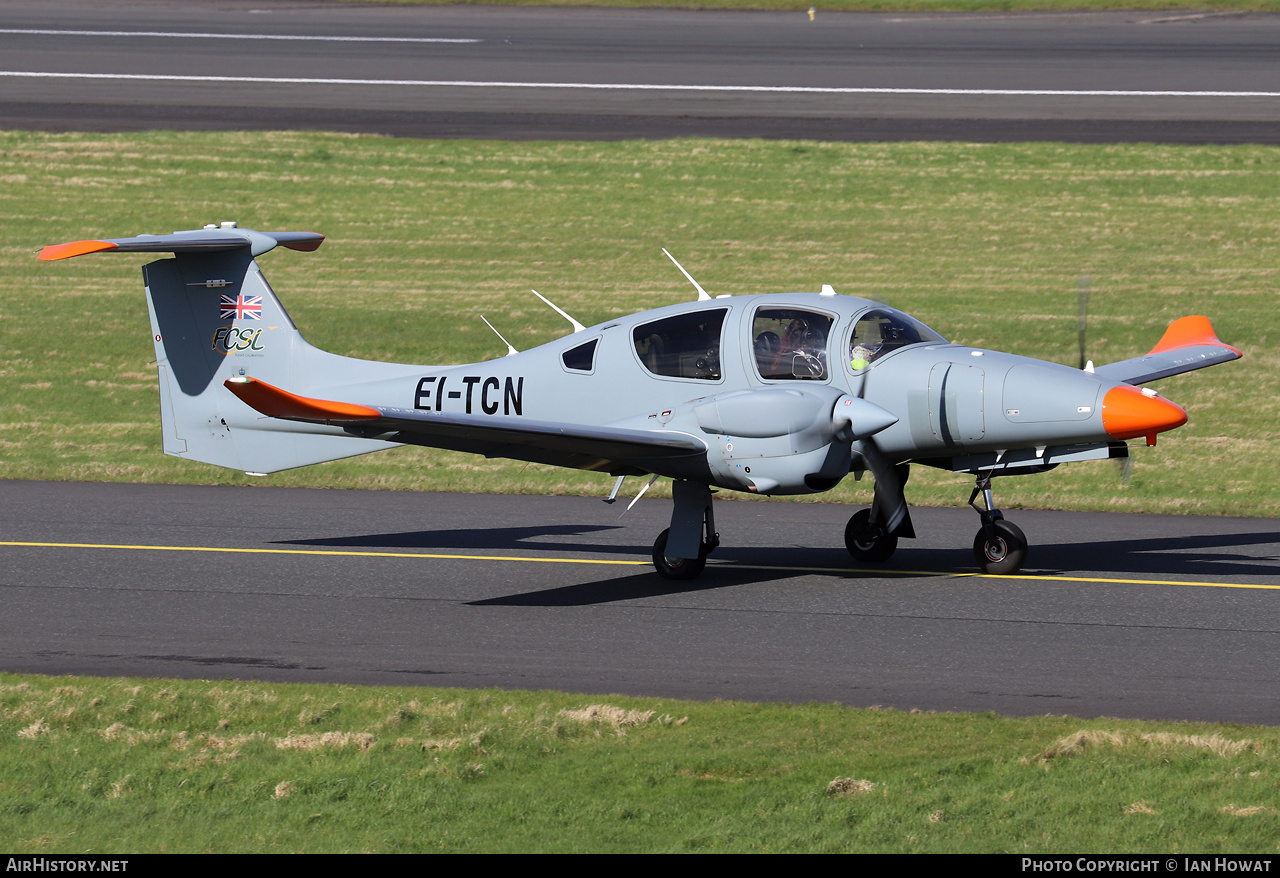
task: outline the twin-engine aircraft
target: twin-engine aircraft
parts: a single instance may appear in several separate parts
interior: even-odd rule
[[[982,520],[973,545],[976,563],[988,573],[1015,574],[1026,560],[1027,538],[994,506],[992,477],[1042,472],[1062,463],[1128,456],[1127,439],[1155,444],[1157,434],[1185,424],[1186,411],[1141,383],[1240,358],[1240,351],[1218,340],[1208,319],[1199,315],[1176,320],[1147,356],[1084,369],[951,343],[913,317],[874,301],[822,292],[710,297],[684,269],[699,298],[586,328],[572,319],[573,333],[531,350],[480,363],[454,366],[393,365],[337,356],[307,344],[254,261],[278,245],[305,252],[320,247],[322,234],[260,232],[227,223],[171,234],[67,243],[43,248],[39,259],[54,260],[98,252],[173,252],[143,268],[158,367],[164,453],[261,475],[409,443],[607,473],[617,478],[611,501],[626,475],[673,478],[672,523],[653,543],[656,572],[670,579],[696,578],[719,541],[712,510],[712,487],[766,495],[824,493],[850,474],[875,477],[873,503],[850,518],[844,532],[847,549],[860,562],[883,562],[902,539],[916,536],[903,491],[912,463],[975,476],[969,501]]]

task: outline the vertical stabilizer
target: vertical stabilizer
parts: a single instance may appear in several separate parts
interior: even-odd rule
[[[159,236],[77,242],[44,248],[39,258],[51,260],[99,252],[171,252],[175,256],[145,265],[143,271],[158,371],[164,450],[167,454],[254,473],[264,473],[362,454],[392,446],[383,440],[358,439],[326,425],[301,425],[262,417],[230,393],[222,383],[228,378],[249,375],[277,385],[305,388],[363,371],[359,365],[374,366],[320,351],[305,342],[258,267],[255,257],[281,244],[292,249],[315,250],[324,238],[312,233],[263,233],[226,225]]]

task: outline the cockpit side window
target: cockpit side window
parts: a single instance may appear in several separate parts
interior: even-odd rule
[[[856,323],[849,343],[849,364],[854,371],[859,371],[868,367],[885,355],[895,350],[911,345],[925,343],[945,343],[945,339],[923,324],[904,314],[891,309],[876,309],[864,313]]]
[[[727,308],[686,313],[639,325],[633,331],[633,341],[637,355],[646,369],[653,374],[668,377],[707,380],[719,380],[721,376],[720,354],[722,329]]]
[[[828,315],[803,309],[764,307],[756,310],[752,325],[753,350],[758,371],[762,379],[803,380],[826,380],[829,374],[827,344],[833,319]]]

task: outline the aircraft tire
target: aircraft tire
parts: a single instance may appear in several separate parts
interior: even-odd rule
[[[705,543],[700,545],[699,557],[695,559],[681,559],[669,558],[664,555],[668,540],[669,528],[663,531],[654,542],[652,558],[657,573],[664,578],[675,580],[691,580],[698,577],[705,567],[708,548]]]
[[[848,522],[845,531],[845,545],[852,557],[859,561],[867,563],[879,563],[888,560],[896,551],[898,540],[896,535],[883,532],[882,528],[870,526],[870,509],[862,509],[855,513]]]
[[[1002,519],[994,522],[993,527],[996,535],[994,541],[988,540],[985,528],[979,530],[975,538],[973,547],[975,560],[980,568],[989,574],[1000,575],[1010,575],[1018,572],[1025,562],[1028,548],[1025,536],[1019,527]]]

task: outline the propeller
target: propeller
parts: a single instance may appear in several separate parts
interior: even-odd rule
[[[1078,282],[1078,322],[1079,368],[1085,371],[1088,361],[1086,354],[1087,320],[1088,302],[1091,284],[1091,279],[1089,275],[1081,275]]]
[[[1093,371],[1092,363],[1087,357],[1087,341],[1088,305],[1091,286],[1091,275],[1081,274],[1078,281],[1078,318],[1077,327],[1079,351],[1079,369],[1086,371]],[[1124,459],[1116,459],[1119,466],[1122,486],[1127,487],[1131,478],[1133,467],[1133,458],[1127,455]]]

